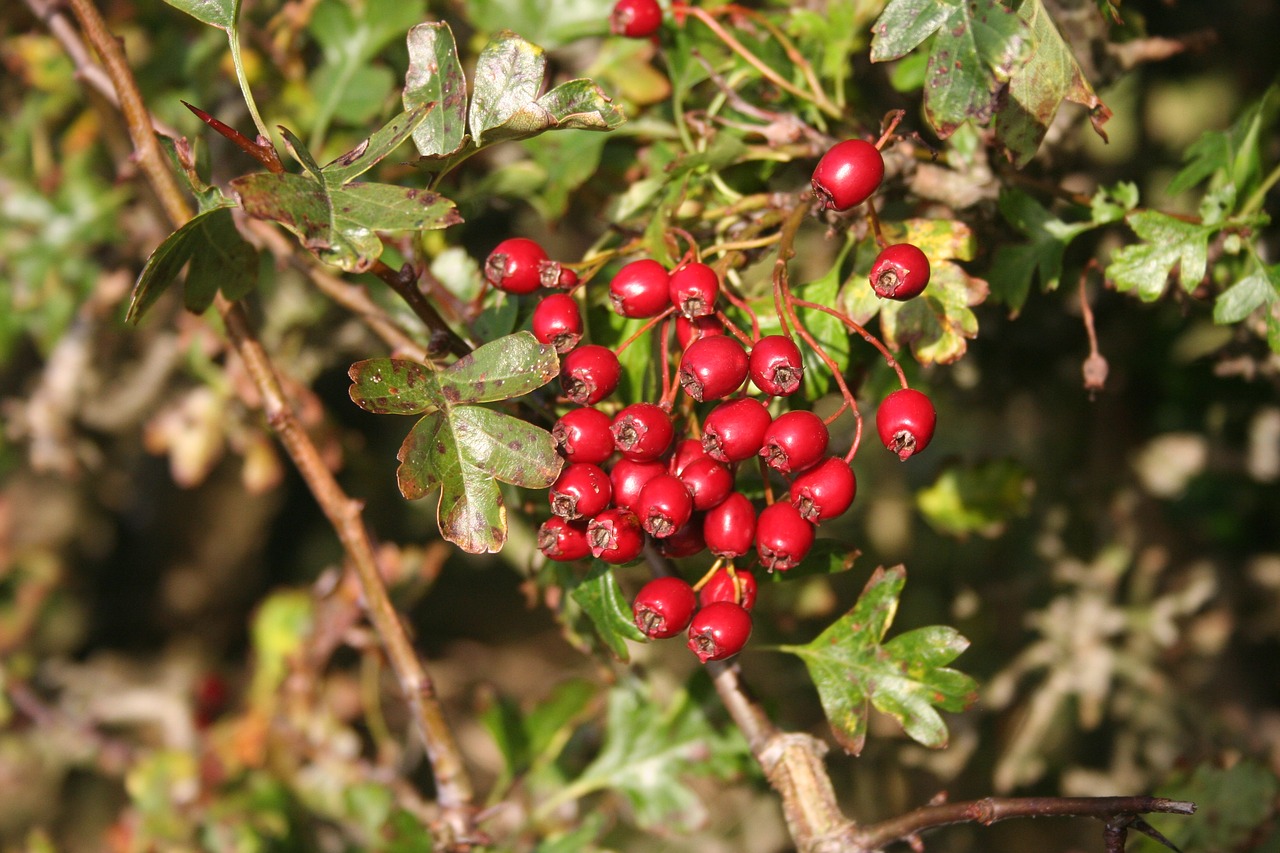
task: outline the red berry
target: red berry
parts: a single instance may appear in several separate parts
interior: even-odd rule
[[[707,512],[703,527],[703,533],[708,549],[714,554],[721,557],[741,557],[749,551],[754,541],[756,522],[756,514],[754,506],[746,496],[738,492],[734,492],[718,505]]]
[[[669,537],[658,540],[658,549],[665,556],[672,558],[682,558],[692,556],[701,552],[707,548],[703,534],[703,526],[704,520],[702,514],[695,512],[686,524]]]
[[[613,34],[634,38],[644,38],[653,35],[662,23],[662,10],[656,0],[618,0],[609,17],[610,29]]]
[[[748,611],[752,610],[757,596],[758,586],[753,574],[744,570],[736,570],[731,573],[727,568],[721,568],[715,572],[698,593],[699,603],[705,606],[717,601],[728,601],[739,604]]]
[[[549,490],[549,498],[553,514],[570,520],[594,516],[607,508],[611,504],[613,490],[609,475],[595,464],[576,462],[567,464]]]
[[[880,252],[872,266],[869,278],[872,287],[878,297],[904,301],[912,298],[922,293],[930,280],[930,265],[927,257],[921,249],[910,243],[901,243],[887,246]]]
[[[762,564],[769,570],[786,571],[798,565],[808,553],[813,544],[815,533],[813,525],[802,517],[797,509],[789,503],[777,502],[763,509],[756,521],[755,544]]]
[[[568,411],[555,423],[551,433],[559,451],[569,462],[582,462],[599,464],[607,460],[614,451],[613,437],[610,431],[611,420],[607,414],[591,407],[584,407]]]
[[[517,237],[501,241],[489,254],[484,269],[487,280],[497,288],[513,294],[527,294],[537,290],[541,283],[540,265],[548,259],[546,252],[537,242],[526,238]]]
[[[635,511],[641,520],[642,528],[656,538],[665,538],[672,535],[689,521],[693,510],[693,499],[683,482],[673,475],[664,473],[650,479],[640,491]]]
[[[893,392],[883,400],[876,414],[877,430],[882,443],[904,461],[912,455],[925,449],[932,439],[936,424],[936,412],[932,403],[926,395],[914,389],[907,388]]]
[[[691,262],[680,267],[671,273],[669,281],[669,298],[679,314],[690,319],[714,314],[716,301],[720,291],[720,280],[714,269],[707,265],[699,262]]]
[[[600,513],[589,522],[587,528],[587,538],[593,556],[611,564],[620,564],[629,562],[639,556],[644,544],[644,537],[638,518],[629,510],[618,508],[610,508]]]
[[[787,396],[795,392],[800,386],[803,373],[803,360],[799,349],[792,339],[783,335],[770,335],[762,338],[752,347],[749,358],[749,373],[752,383],[764,393],[774,396]]]
[[[748,366],[748,356],[740,343],[731,336],[705,337],[691,343],[684,352],[679,369],[679,381],[687,393],[699,402],[722,399],[740,388],[746,377]]]
[[[668,464],[669,473],[679,476],[690,463],[698,459],[707,457],[701,441],[697,439],[682,439],[677,445]]]
[[[863,202],[875,192],[883,179],[884,165],[880,151],[873,145],[861,139],[851,139],[836,144],[825,153],[814,170],[811,183],[814,193],[826,208],[845,211]]]
[[[556,272],[556,276],[554,281],[549,284],[546,280],[548,266],[544,265],[542,269],[544,278],[543,283],[543,287],[552,287],[563,290],[570,291],[576,288],[579,281],[579,277],[576,271],[567,267],[559,266]]]
[[[830,457],[798,475],[791,484],[790,501],[807,521],[814,523],[838,516],[849,508],[856,493],[856,478],[850,465],[841,458]]]
[[[609,287],[609,297],[615,312],[624,317],[633,318],[644,318],[657,316],[670,307],[669,288],[669,274],[663,265],[653,259],[642,259],[625,264],[614,276]]]
[[[682,316],[677,316],[675,325],[677,341],[682,350],[686,349],[693,341],[701,338],[722,335],[726,333],[723,323],[713,315],[700,316],[692,319]]]
[[[748,459],[759,452],[772,419],[766,407],[758,400],[747,397],[720,404],[710,412],[703,425],[703,448],[710,457],[722,462],[734,463]]]
[[[644,635],[654,639],[674,637],[688,627],[697,606],[697,597],[689,583],[679,578],[670,576],[655,579],[645,584],[638,593],[633,604],[635,623]]]
[[[566,397],[579,405],[594,405],[610,395],[617,387],[621,374],[621,368],[616,355],[611,349],[598,345],[583,345],[566,354],[561,361],[561,388]]]
[[[734,475],[724,464],[709,457],[703,457],[689,463],[678,476],[692,496],[695,510],[707,510],[717,505],[727,498],[734,488]]]
[[[783,474],[801,471],[815,464],[825,455],[829,439],[828,429],[821,418],[809,411],[795,410],[779,415],[765,432],[763,445],[759,452],[769,466]]]
[[[567,562],[582,559],[590,555],[591,551],[586,535],[586,521],[570,521],[559,516],[553,516],[539,527],[537,538],[538,548],[549,559]]]
[[[535,307],[531,320],[532,333],[539,342],[554,346],[557,352],[563,354],[567,353],[577,345],[581,338],[583,330],[582,318],[576,300],[568,294],[557,293],[546,296]]]
[[[644,462],[622,459],[615,463],[610,472],[610,478],[613,488],[613,499],[615,506],[635,510],[642,489],[651,479],[666,472],[666,466],[657,461]]]
[[[669,414],[659,406],[651,403],[641,402],[627,406],[613,419],[611,431],[616,447],[626,458],[637,461],[648,461],[655,460],[666,452],[674,437],[674,429]]]
[[[752,624],[750,614],[741,605],[727,601],[717,601],[699,609],[691,621],[688,631],[688,646],[702,662],[723,660],[736,654],[744,647],[751,633]]]

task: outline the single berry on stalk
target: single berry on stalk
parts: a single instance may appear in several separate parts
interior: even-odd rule
[[[816,523],[843,514],[852,503],[856,492],[856,478],[852,469],[846,461],[837,457],[828,457],[821,462],[796,476],[791,485],[790,502],[808,522]]]
[[[815,534],[813,525],[802,517],[797,509],[789,503],[777,502],[765,508],[759,515],[756,522],[755,541],[761,564],[771,571],[787,571],[798,565],[808,553],[813,543]]]
[[[791,338],[783,335],[770,335],[762,338],[753,345],[749,358],[749,373],[752,383],[763,392],[772,396],[789,396],[799,388],[803,374],[803,360],[799,348]]]
[[[637,461],[648,461],[655,460],[666,452],[674,438],[674,429],[669,414],[661,407],[653,403],[641,402],[628,405],[615,416],[611,428],[615,445],[625,458]]]
[[[748,356],[742,345],[732,336],[704,337],[691,343],[684,352],[679,369],[679,380],[686,393],[699,402],[722,399],[741,387],[746,377],[748,368]]]
[[[562,293],[554,293],[543,298],[535,308],[531,320],[531,329],[537,341],[554,346],[557,352],[563,355],[574,349],[582,337],[583,325],[578,304],[572,296]]]
[[[551,430],[551,434],[559,452],[570,462],[585,462],[599,465],[610,458],[614,451],[614,440],[610,430],[612,422],[606,413],[591,407],[583,407],[568,411],[560,417]]]
[[[618,0],[609,17],[610,30],[613,34],[633,38],[645,38],[654,34],[662,23],[662,10],[656,0]]]
[[[811,182],[814,193],[824,207],[840,211],[845,211],[863,202],[875,192],[883,179],[884,165],[880,151],[872,144],[860,139],[850,139],[836,144],[825,153],[814,170]]]
[[[484,272],[487,279],[494,286],[511,294],[528,294],[538,289],[541,284],[541,264],[549,259],[544,249],[536,242],[527,238],[517,237],[502,241],[491,251],[485,263]]]
[[[871,269],[869,277],[870,283],[877,296],[900,301],[911,299],[923,292],[930,279],[930,265],[927,257],[921,249],[910,243],[900,243],[885,247],[878,255]]]
[[[669,279],[669,298],[679,314],[690,319],[714,314],[715,306],[720,290],[720,282],[719,277],[713,268],[700,262],[690,262],[672,272]]]
[[[642,528],[656,538],[661,539],[672,535],[690,520],[694,506],[692,497],[682,481],[673,475],[664,473],[649,480],[641,490],[634,509],[641,522]]]
[[[811,411],[794,410],[779,415],[767,428],[759,454],[771,468],[783,474],[788,474],[804,470],[817,462],[825,455],[829,440],[829,432],[822,419]]]
[[[553,516],[540,526],[537,537],[538,548],[549,559],[566,562],[574,561],[585,558],[592,553],[586,537],[586,520],[571,521],[559,516]]]
[[[669,638],[681,633],[688,627],[697,607],[697,597],[689,583],[677,577],[669,576],[654,579],[645,584],[638,593],[632,605],[635,623],[642,633],[652,639]]]
[[[903,461],[925,449],[933,437],[936,424],[936,411],[928,396],[914,389],[906,388],[891,393],[883,400],[876,412],[876,424],[879,437],[886,448],[893,452]]]
[[[610,564],[620,564],[630,562],[638,557],[644,545],[644,535],[638,519],[635,514],[628,510],[614,507],[605,510],[592,519],[587,526],[587,538],[593,556]]]
[[[758,587],[755,577],[751,572],[744,570],[733,570],[723,567],[715,572],[698,593],[699,604],[705,606],[718,601],[729,601],[739,604],[748,611],[752,610],[757,597]]]
[[[709,457],[703,457],[689,463],[678,476],[692,496],[695,510],[706,510],[714,507],[727,498],[734,488],[734,475],[726,465]]]
[[[734,558],[744,556],[750,549],[754,541],[757,517],[754,505],[746,496],[739,492],[734,492],[718,505],[707,512],[703,524],[703,535],[708,549],[718,557]]]
[[[598,465],[576,462],[565,465],[559,476],[549,489],[549,496],[552,512],[556,515],[570,520],[594,516],[609,507],[613,496],[612,485],[609,476]]]
[[[609,396],[616,389],[621,376],[621,369],[617,356],[611,349],[598,345],[590,344],[577,347],[562,358],[560,380],[563,393],[572,402],[585,406],[594,405]]]
[[[723,660],[736,654],[745,646],[751,634],[752,622],[749,612],[741,605],[728,601],[717,601],[703,607],[694,614],[688,629],[688,646],[697,656],[702,663]]]
[[[731,463],[743,461],[756,455],[762,447],[772,419],[764,404],[753,398],[745,397],[720,404],[710,412],[704,422],[702,444],[707,456],[722,462]]]
[[[614,276],[609,285],[609,298],[615,312],[624,317],[633,318],[655,317],[670,307],[669,286],[669,272],[658,262],[651,259],[641,259],[625,264]]]

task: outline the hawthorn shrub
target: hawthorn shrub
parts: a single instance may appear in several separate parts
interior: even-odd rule
[[[573,3],[169,0],[166,4],[25,1],[0,15],[10,146],[1,152],[4,412],[0,506],[3,789],[0,829],[8,850],[685,850],[1124,849],[1243,850],[1276,845],[1275,669],[1280,505],[1280,274],[1268,212],[1280,172],[1276,84],[1239,59],[1268,57],[1265,20],[1155,4],[1021,2]]]

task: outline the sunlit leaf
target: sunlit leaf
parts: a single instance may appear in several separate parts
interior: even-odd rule
[[[168,4],[190,15],[205,24],[226,30],[233,28],[237,19],[241,0],[165,0]]]
[[[322,167],[326,182],[329,186],[342,186],[367,171],[387,156],[409,138],[435,107],[435,103],[423,103],[400,114],[354,148]]]
[[[406,73],[403,99],[406,110],[433,103],[438,105],[414,131],[413,140],[420,154],[425,157],[439,157],[454,153],[464,145],[467,129],[467,85],[452,31],[445,22],[431,22],[414,26],[408,33],[409,68]]]
[[[1271,304],[1280,299],[1280,264],[1249,275],[1242,279],[1220,294],[1215,301],[1213,314],[1215,323],[1228,324],[1242,321],[1260,307]]]
[[[1142,242],[1123,247],[1115,252],[1105,274],[1119,291],[1134,290],[1143,301],[1154,301],[1162,295],[1171,274],[1176,270],[1183,288],[1189,291],[1197,287],[1205,276],[1207,265],[1208,241],[1218,226],[1195,223],[1153,210],[1142,210],[1129,215],[1128,222]]]

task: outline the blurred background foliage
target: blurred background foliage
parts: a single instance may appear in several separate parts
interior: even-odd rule
[[[1253,270],[1229,237],[1213,243],[1208,280],[1146,302],[1081,279],[1091,258],[1106,264],[1132,236],[1108,227],[1069,236],[1028,225],[1026,199],[1052,185],[1084,198],[1129,183],[1148,208],[1193,215],[1222,182],[1169,184],[1197,156],[1250,172],[1256,188],[1279,160],[1273,41],[1280,10],[1263,0],[1114,4],[1125,23],[1100,38],[1088,28],[1113,3],[1049,3],[1060,28],[1094,47],[1086,74],[1113,113],[1104,146],[1074,105],[1065,105],[1035,160],[1016,174],[967,126],[945,144],[964,169],[913,172],[907,194],[915,216],[965,219],[977,238],[966,272],[991,282],[995,298],[975,308],[980,331],[956,364],[912,369],[935,397],[942,426],[930,452],[902,467],[886,454],[863,453],[855,509],[823,534],[863,551],[852,571],[769,587],[742,670],[780,725],[831,737],[801,662],[762,647],[808,641],[850,606],[875,565],[905,562],[910,573],[896,629],[949,622],[973,642],[959,663],[984,686],[976,707],[950,718],[951,746],[928,752],[877,717],[864,755],[828,761],[842,800],[859,819],[889,818],[946,790],[953,800],[994,793],[1165,794],[1200,801],[1200,816],[1152,821],[1186,851],[1280,850],[1276,813],[1280,745],[1280,362],[1272,348],[1275,294],[1216,324],[1214,298]],[[247,399],[255,394],[210,317],[194,317],[169,298],[134,329],[121,318],[144,259],[167,234],[129,157],[129,139],[113,107],[78,79],[71,59],[26,5],[0,10],[0,101],[7,121],[0,162],[0,834],[5,850],[421,850],[429,847],[430,781],[328,525]],[[632,646],[630,668],[581,653],[589,639],[536,603],[559,583],[531,563],[540,496],[512,494],[511,543],[497,558],[467,557],[439,540],[430,502],[405,503],[394,490],[394,459],[405,425],[359,411],[347,400],[347,365],[387,349],[357,318],[325,296],[282,244],[257,230],[263,266],[251,309],[304,423],[376,529],[394,598],[408,615],[491,811],[487,819],[501,849],[783,851],[790,845],[775,801],[688,655],[660,646]],[[563,133],[492,147],[466,162],[442,186],[467,223],[399,248],[425,258],[458,305],[472,297],[478,261],[505,235],[536,236],[554,257],[577,258],[615,223],[641,210],[676,151],[672,102],[699,74],[665,67],[650,44],[606,37],[607,0],[530,1],[258,0],[241,12],[246,71],[268,126],[289,126],[325,163],[398,111],[406,29],[426,19],[450,21],[466,64],[500,25],[548,48],[555,80],[591,75],[632,118],[615,134]],[[193,141],[211,182],[222,185],[254,165],[182,107],[183,99],[248,132],[251,126],[221,34],[160,2],[103,1],[156,118]],[[920,111],[920,57],[874,66],[866,60],[877,1],[759,4],[783,17],[825,80],[845,81],[848,109],[865,119],[907,108],[907,126],[936,144]],[[1101,849],[1096,826],[1048,822],[950,829],[928,840],[931,850]],[[725,169],[737,187],[803,186],[808,160]],[[1084,286],[1110,373],[1101,392],[1082,388],[1081,367],[1090,350],[1079,307]],[[371,278],[348,277],[386,312],[412,330],[418,321]],[[1276,235],[1261,225],[1246,238],[1267,281]],[[384,182],[419,180],[396,155],[376,171]],[[1160,57],[1160,39],[1184,39],[1195,48]],[[634,591],[643,573],[624,568],[619,581]]]

